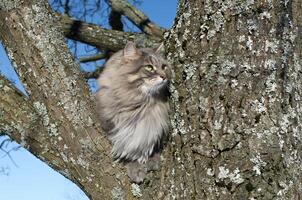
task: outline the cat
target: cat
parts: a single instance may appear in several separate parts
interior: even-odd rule
[[[160,51],[162,46],[156,49],[146,48],[137,48],[133,42],[127,42],[125,48],[112,55],[106,63],[103,71],[97,80],[99,89],[96,94],[97,98],[98,110],[103,127],[113,145],[112,150],[113,157],[119,161],[125,162],[129,178],[132,182],[141,183],[145,178],[147,171],[159,169],[160,157],[159,153],[163,141],[169,129],[169,108],[168,99],[169,93],[168,88],[171,69],[169,63],[161,56]]]

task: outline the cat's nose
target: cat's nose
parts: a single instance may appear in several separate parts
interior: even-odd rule
[[[160,79],[161,77],[163,81],[164,79],[165,81],[166,77],[165,75],[160,75]]]

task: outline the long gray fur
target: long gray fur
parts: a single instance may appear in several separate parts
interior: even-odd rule
[[[113,145],[112,152],[113,156],[119,160],[126,160],[141,163],[146,163],[157,147],[161,142],[164,134],[168,132],[168,127],[169,115],[168,117],[169,106],[167,100],[167,86],[168,72],[169,68],[164,69],[160,66],[169,66],[165,59],[155,50],[151,49],[137,49],[133,43],[128,43],[124,49],[114,54],[107,62],[104,70],[98,80],[99,89],[97,93],[98,107],[102,123],[108,133]],[[151,63],[156,69],[155,74],[149,75],[141,68]],[[155,76],[167,78],[158,84],[150,85],[151,81],[155,80]]]

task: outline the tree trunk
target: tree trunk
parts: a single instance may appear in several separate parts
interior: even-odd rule
[[[10,3],[0,3],[0,36],[14,65],[17,69],[25,85],[31,99],[23,99],[17,94],[9,93],[8,84],[0,80],[0,116],[9,116],[0,118],[0,130],[6,132],[33,153],[80,186],[91,199],[278,199],[302,199],[301,125],[302,73],[301,62],[302,56],[301,1],[244,1],[232,0],[224,1],[180,0],[174,27],[166,35],[166,48],[169,60],[173,63],[174,73],[171,89],[171,105],[173,109],[171,116],[171,138],[168,142],[163,153],[163,164],[161,170],[150,173],[142,185],[129,184],[124,171],[112,161],[109,155],[110,147],[100,133],[94,106],[84,82],[78,74],[78,68],[70,57],[64,44],[62,35],[55,24],[59,20],[49,13],[49,9],[42,0],[28,1],[14,1]],[[21,120],[16,113],[23,113]],[[15,100],[21,107],[13,103]]]
[[[175,75],[172,90],[172,103],[175,111],[172,116],[172,142],[167,154],[165,167],[162,171],[163,176],[158,194],[167,199],[302,199],[301,127],[302,119],[301,111],[302,85],[301,69],[302,32],[301,1],[192,1],[182,0],[179,5],[178,15],[173,28],[167,38],[169,57],[174,64]]]
[[[42,0],[26,1],[8,1],[0,2],[0,37],[15,68],[24,84],[29,97],[21,97],[0,75],[0,131],[5,133],[43,161],[79,186],[92,199],[111,199],[111,196],[122,195],[126,197],[132,196],[128,189],[129,183],[124,172],[117,164],[113,163],[110,154],[110,145],[101,133],[98,117],[95,111],[95,103],[89,92],[88,87],[80,73],[79,67],[72,58],[66,46],[62,32],[58,28],[59,19],[51,12],[46,2]]]

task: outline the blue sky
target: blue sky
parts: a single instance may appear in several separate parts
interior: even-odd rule
[[[60,200],[86,200],[88,199],[78,187],[74,184],[53,170],[28,152],[22,148],[10,152],[13,161],[3,152],[0,151],[0,199],[3,200]],[[169,28],[172,24],[175,16],[177,0],[144,0],[142,4],[138,7],[145,13],[157,24],[163,27]],[[22,91],[22,86],[18,80],[17,76],[12,68],[1,43],[0,44],[0,73],[6,76],[9,80],[13,81]],[[8,151],[19,146],[15,143],[10,143],[4,148]]]

